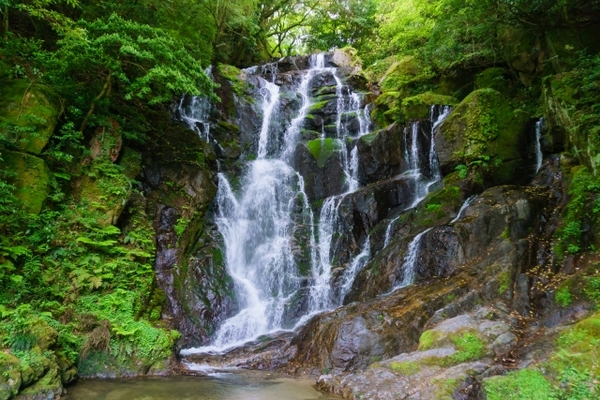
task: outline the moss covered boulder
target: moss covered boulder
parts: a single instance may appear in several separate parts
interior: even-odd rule
[[[124,208],[132,192],[132,181],[141,171],[141,153],[124,146],[118,125],[114,123],[106,127],[99,127],[90,141],[90,148],[91,160],[88,160],[88,165],[76,185],[80,203],[96,212],[96,219],[101,226],[107,226],[116,223]]]
[[[33,84],[27,80],[14,80],[1,82],[3,89],[0,98],[0,133],[6,141],[13,143],[19,150],[34,154],[40,154],[48,142],[55,128],[61,108],[56,96],[45,85]]]
[[[404,56],[395,58],[379,82],[379,86],[382,93],[375,102],[375,107],[372,113],[372,119],[381,126],[385,126],[397,121],[404,122],[402,109],[402,99],[423,93],[423,86],[435,76],[429,68],[413,56]],[[435,102],[427,105],[439,104]]]
[[[510,182],[517,177],[526,175],[523,170],[526,166],[527,156],[527,141],[526,136],[529,118],[527,114],[520,110],[514,110],[498,91],[487,88],[477,90],[468,95],[453,111],[449,117],[442,123],[434,138],[441,168],[444,174],[451,172],[455,167],[460,166],[479,170],[495,184],[502,184]]]
[[[44,203],[49,193],[49,189],[51,173],[43,159],[26,153],[11,151],[3,151],[0,156],[0,172],[7,181],[14,186],[13,195],[20,200],[23,208],[31,213],[38,214],[41,210]]]
[[[430,92],[426,92],[421,94],[403,99],[401,109],[402,113],[406,119],[410,120],[417,119],[425,119],[429,117],[430,111],[432,105],[454,105],[458,103],[457,99],[451,96],[442,95]]]

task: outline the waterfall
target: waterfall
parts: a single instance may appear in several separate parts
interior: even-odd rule
[[[238,312],[221,323],[213,337],[209,346],[185,352],[220,351],[242,344],[263,334],[282,329],[292,329],[311,315],[337,306],[351,287],[353,279],[370,258],[370,246],[367,239],[360,252],[344,271],[338,296],[334,295],[331,262],[336,250],[336,231],[338,227],[339,209],[346,195],[358,188],[358,149],[348,147],[348,137],[356,138],[368,133],[371,125],[368,115],[368,108],[362,106],[362,97],[344,86],[335,68],[325,67],[325,54],[318,54],[310,57],[310,68],[302,73],[293,91],[300,101],[295,116],[281,134],[277,133],[275,120],[282,105],[280,88],[276,83],[277,63],[247,69],[246,74],[257,74],[258,88],[257,104],[262,112],[256,160],[249,161],[239,183],[233,184],[225,173],[218,174],[217,211],[216,224],[223,239],[226,268],[233,281]],[[342,144],[340,154],[346,177],[347,188],[344,194],[327,198],[322,207],[317,225],[304,188],[304,179],[290,165],[296,147],[301,137],[300,133],[311,106],[310,89],[313,78],[322,73],[331,73],[335,81],[337,98],[336,139]],[[294,253],[295,243],[294,233],[299,222],[306,227],[306,255],[310,264],[309,276],[302,275]],[[304,315],[286,315],[299,300],[304,304]],[[354,128],[348,129],[350,115],[352,119]]]
[[[541,139],[542,133],[544,126],[544,118],[542,117],[536,122],[535,129],[535,143],[536,163],[536,167],[535,174],[539,171],[542,165],[543,159],[543,154],[541,144]]]
[[[449,224],[452,224],[458,221],[462,216],[462,214],[467,207],[475,200],[477,196],[473,195],[466,199],[464,203],[463,203],[456,216]]]
[[[342,277],[343,282],[340,288],[340,292],[338,298],[338,303],[341,304],[344,298],[351,288],[353,283],[356,276],[360,271],[366,264],[371,256],[370,251],[370,236],[368,236],[365,241],[363,245],[363,250],[354,258],[350,264],[345,270]]]
[[[399,216],[391,220],[386,229],[383,248],[387,247],[391,240],[391,236],[392,230],[394,223],[401,217]]]
[[[202,139],[208,142],[210,141],[210,125],[209,120],[212,104],[208,98],[199,96],[193,96],[189,98],[189,103],[185,103],[186,96],[182,96],[178,105],[177,111],[180,119],[187,124],[190,129],[195,131],[199,136]]]
[[[320,215],[318,231],[318,239],[319,255],[317,268],[313,269],[313,276],[316,282],[311,289],[310,306],[311,309],[325,309],[331,307],[331,288],[330,284],[331,276],[331,270],[330,257],[332,240],[338,219],[338,209],[343,199],[335,196],[332,196],[325,201],[322,207]]]
[[[421,128],[421,121],[415,121],[411,122],[410,129],[405,128],[404,140],[405,158],[409,169],[403,173],[415,183],[415,195],[412,203],[407,209],[416,207],[427,195],[433,185],[440,181],[442,177],[437,156],[434,137],[437,130],[443,121],[447,118],[451,111],[451,107],[447,106],[432,106],[430,109],[429,120],[431,124],[431,132],[429,140],[429,145],[427,161],[428,170],[422,169],[422,161],[420,156],[423,152],[421,148],[422,142],[419,138],[419,132]]]
[[[259,139],[258,158],[264,158],[267,154],[267,150],[269,127],[272,115],[279,100],[279,86],[273,83],[262,80],[266,86],[261,89],[261,94],[263,97],[263,119]]]
[[[178,103],[177,112],[179,119],[187,124],[189,128],[197,133],[201,139],[210,142],[210,115],[213,106],[209,98],[202,96],[190,96],[188,102],[185,101],[187,96],[183,95]],[[212,79],[212,67],[208,67],[205,72],[208,77]]]
[[[419,252],[420,243],[423,236],[433,228],[429,228],[414,237],[407,249],[406,254],[404,258],[402,267],[403,275],[403,279],[400,284],[393,288],[392,291],[413,284],[416,278],[416,263]]]

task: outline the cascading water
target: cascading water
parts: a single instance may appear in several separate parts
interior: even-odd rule
[[[536,163],[536,167],[535,174],[539,171],[542,165],[543,159],[543,155],[541,143],[541,137],[544,126],[544,118],[542,117],[536,122],[535,129],[535,143]]]
[[[383,248],[384,248],[390,243],[391,239],[392,230],[394,223],[400,218],[399,216],[391,220],[386,229]]]
[[[190,129],[195,131],[199,136],[202,139],[208,142],[210,141],[210,127],[209,118],[212,105],[209,99],[205,97],[196,96],[192,96],[186,104],[185,102],[186,96],[182,96],[178,106],[178,114],[182,121],[186,123]]]
[[[363,245],[363,249],[352,261],[349,266],[345,270],[342,277],[343,282],[340,288],[340,291],[338,297],[338,304],[341,304],[344,298],[351,288],[355,278],[358,273],[366,264],[371,256],[370,251],[370,237],[368,236],[365,241]]]
[[[421,126],[421,121],[416,121],[412,122],[410,128],[405,129],[404,143],[405,145],[405,158],[409,168],[404,174],[414,181],[415,185],[415,196],[413,202],[408,208],[413,208],[419,204],[427,195],[431,187],[441,179],[441,173],[435,147],[434,137],[438,128],[451,112],[451,107],[447,106],[442,107],[436,106],[431,106],[429,118],[431,125],[431,135],[429,139],[428,160],[428,172],[422,168],[421,155],[421,142],[419,139],[419,133]]]
[[[201,139],[210,142],[210,114],[213,107],[209,98],[202,96],[194,96],[188,97],[184,95],[181,98],[177,110],[177,114],[181,120],[187,124],[189,128],[197,133]],[[206,75],[212,79],[212,67],[210,67],[205,70]]]
[[[419,250],[421,239],[424,235],[433,228],[429,228],[414,237],[414,238],[409,245],[405,255],[402,267],[403,275],[403,279],[400,284],[393,288],[392,291],[401,288],[408,286],[414,283],[416,276],[416,262]]]
[[[449,224],[452,224],[456,222],[461,218],[463,213],[467,207],[469,207],[471,203],[475,200],[477,196],[473,195],[466,199],[464,203],[463,203],[456,216],[453,220],[451,220]]]
[[[333,295],[330,257],[335,250],[334,234],[338,218],[338,210],[345,195],[358,188],[358,151],[346,149],[347,137],[357,138],[367,133],[371,123],[368,117],[368,108],[361,106],[362,99],[342,84],[335,68],[326,68],[323,54],[311,56],[310,67],[301,77],[295,90],[300,102],[297,113],[279,138],[273,122],[277,115],[280,103],[280,87],[274,83],[277,66],[269,64],[268,70],[255,68],[245,71],[250,74],[256,73],[273,79],[257,77],[262,115],[256,160],[248,162],[246,171],[237,190],[233,190],[226,174],[219,174],[217,226],[223,238],[225,258],[228,272],[233,280],[239,312],[223,322],[213,337],[211,346],[186,351],[218,351],[238,345],[270,331],[293,328],[294,324],[304,321],[307,317],[289,316],[285,313],[299,297],[306,296],[307,316],[331,308],[339,304],[350,287],[355,276],[371,255],[368,239],[361,252],[350,264],[344,274],[340,291],[341,299]],[[346,175],[347,189],[345,194],[331,197],[325,201],[321,211],[317,233],[312,212],[305,192],[303,179],[290,165],[295,148],[301,137],[301,129],[311,107],[310,81],[322,73],[331,73],[336,81],[337,111],[336,139],[342,144],[340,154]],[[306,278],[301,275],[293,249],[295,225],[299,211],[304,225],[309,227],[308,242],[311,272],[308,287]],[[358,120],[358,130],[351,130],[344,126],[347,115],[354,115]]]

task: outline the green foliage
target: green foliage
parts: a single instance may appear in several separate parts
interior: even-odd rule
[[[340,48],[351,46],[362,52],[368,53],[373,44],[374,32],[377,26],[376,18],[377,12],[377,0],[352,0],[341,2],[328,0],[319,2],[319,5],[308,19],[307,28],[308,35],[304,43],[309,51],[319,50],[326,51],[335,48]]]
[[[583,291],[586,296],[591,300],[598,306],[600,305],[600,277],[597,276],[585,277],[585,283]]]
[[[479,359],[485,354],[486,350],[485,343],[476,335],[470,332],[465,332],[458,335],[451,335],[450,339],[456,348],[457,352],[450,357],[450,361],[456,364]]]
[[[572,303],[573,299],[573,298],[570,291],[568,286],[564,286],[558,288],[555,293],[555,300],[558,305],[562,307],[566,307],[570,305]]]
[[[498,376],[490,378],[484,380],[484,387],[487,399],[492,400],[518,399],[527,400],[544,400],[551,399],[553,394],[551,386],[542,373],[536,370],[522,369],[503,376]]]
[[[591,239],[584,234],[583,225],[589,225],[596,229],[600,229],[600,184],[597,178],[591,174],[587,168],[583,167],[578,167],[573,170],[571,182],[569,186],[568,192],[570,200],[563,212],[561,224],[555,233],[554,237],[555,241],[554,250],[556,254],[560,257],[567,254],[576,254],[582,251],[589,249],[591,244]]]

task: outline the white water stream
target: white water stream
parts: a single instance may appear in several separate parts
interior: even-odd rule
[[[341,299],[333,295],[331,259],[336,245],[335,234],[338,221],[338,210],[345,196],[358,188],[358,151],[347,149],[348,137],[356,138],[368,133],[371,124],[366,107],[361,109],[361,98],[342,84],[335,68],[325,67],[324,54],[311,56],[309,70],[305,71],[295,90],[300,100],[299,109],[283,133],[283,140],[279,140],[274,124],[280,104],[280,87],[274,83],[277,66],[270,66],[268,72],[273,78],[271,82],[260,77],[260,106],[262,110],[262,121],[259,134],[257,159],[248,163],[243,177],[235,190],[225,174],[218,174],[219,186],[217,195],[218,211],[216,222],[223,239],[227,271],[233,280],[239,312],[224,321],[215,333],[210,346],[183,350],[182,354],[225,350],[267,333],[283,329],[291,329],[316,313],[338,306],[350,287],[355,276],[371,256],[368,238],[361,251],[349,265],[344,273],[339,291]],[[289,165],[300,137],[300,132],[311,105],[310,90],[311,80],[320,74],[331,73],[336,83],[337,105],[337,138],[343,145],[339,153],[344,170],[347,188],[344,194],[327,198],[322,207],[318,227],[305,192],[303,178]],[[303,226],[308,227],[308,255],[310,259],[310,273],[307,287],[294,254],[294,235],[299,207]],[[304,316],[290,316],[285,313],[304,295],[307,309]],[[353,134],[345,127],[345,116],[353,113],[358,119],[359,131]],[[255,68],[246,73],[266,73]]]
[[[544,126],[544,118],[542,117],[536,122],[535,129],[536,136],[535,137],[535,143],[536,163],[536,167],[535,174],[539,171],[542,165],[543,159],[543,155],[541,143],[541,137]]]

